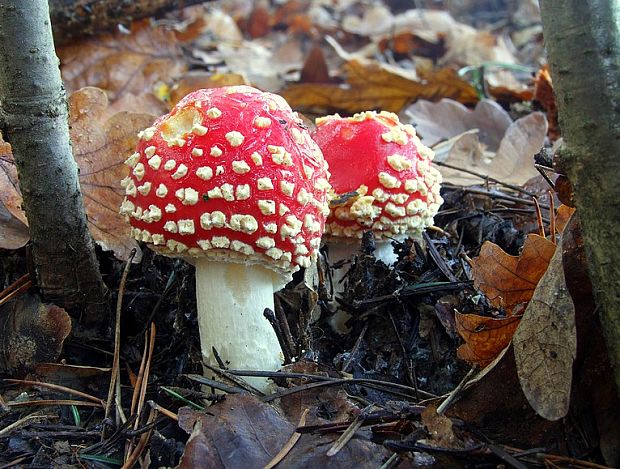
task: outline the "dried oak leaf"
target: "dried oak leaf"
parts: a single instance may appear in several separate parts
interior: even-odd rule
[[[444,99],[437,103],[422,101],[416,102],[404,112],[415,126],[425,144],[433,146],[436,162],[443,162],[452,166],[473,170],[480,174],[492,177],[506,183],[521,185],[538,174],[534,164],[534,156],[543,146],[547,130],[547,124],[544,114],[536,111],[513,122],[509,114],[496,103],[486,100],[481,101],[472,112],[461,104],[452,100]],[[441,170],[444,181],[461,185],[480,184],[481,178],[456,169],[445,167]]]
[[[522,251],[519,256],[513,256],[508,254],[495,244],[487,241],[482,246],[479,256],[473,259],[473,270],[474,286],[486,295],[493,307],[505,309],[508,314],[512,313],[515,306],[526,303],[531,299],[537,284],[545,272],[555,251],[555,245],[547,239],[535,234],[529,234],[526,238]]]
[[[493,100],[485,99],[478,102],[473,110],[452,99],[443,99],[437,102],[422,100],[417,101],[405,110],[405,114],[416,127],[416,131],[424,143],[429,146],[433,146],[442,140],[446,140],[472,129],[477,129],[480,141],[489,151],[496,151],[506,131],[513,121],[509,113]]]
[[[530,405],[541,417],[553,421],[560,419],[568,414],[571,391],[573,362],[576,356],[577,343],[574,305],[566,285],[562,260],[562,245],[558,246],[546,272],[541,279],[527,307],[513,339],[514,354],[521,387]]]
[[[180,463],[179,468],[214,468],[265,467],[283,447],[295,431],[295,425],[279,415],[273,407],[262,402],[253,395],[228,395],[226,400],[211,406],[208,413],[198,412],[188,408],[180,408],[179,413],[179,425],[183,430],[192,435]],[[386,458],[387,452],[382,446],[369,441],[369,436],[365,430],[361,430],[338,454],[329,458],[326,453],[339,435],[335,434],[304,434],[277,467],[325,468],[378,467]]]
[[[151,124],[154,116],[140,113],[122,112],[110,115],[106,94],[97,88],[87,87],[73,94],[69,100],[71,133],[75,158],[80,170],[80,182],[91,233],[96,241],[104,249],[113,251],[118,258],[126,259],[136,244],[130,237],[128,225],[118,211],[124,195],[123,191],[120,187],[120,181],[127,175],[128,171],[123,162],[133,152],[137,142],[137,132]]]
[[[505,318],[496,318],[471,314],[463,314],[456,312],[455,315],[456,329],[460,336],[464,339],[465,343],[458,348],[457,353],[459,358],[472,364],[476,364],[482,367],[486,366],[509,345],[514,333],[518,326],[520,320],[520,316],[513,316]]]
[[[409,103],[419,99],[436,100],[447,97],[465,104],[475,104],[478,100],[475,89],[468,83],[463,80],[452,70],[447,68],[430,71],[420,71],[418,79],[409,75],[406,71],[378,63],[351,59],[344,66],[347,77],[346,84],[339,85],[303,83],[289,86],[280,92],[293,108],[309,111],[354,113],[370,109],[380,109],[399,113]]]
[[[113,107],[116,111],[129,110],[136,112],[147,112],[158,115],[166,111],[165,104],[157,100],[153,94],[156,83],[168,82],[185,71],[187,67],[174,32],[163,26],[151,26],[149,22],[143,21],[136,24],[130,34],[107,34],[79,42],[60,48],[57,52],[61,62],[61,69],[65,85],[70,93],[86,86],[94,86],[106,91]]]
[[[13,160],[10,145],[4,141],[0,134],[0,249],[17,249],[25,245],[29,239],[29,232],[25,217],[20,207],[21,201],[21,196],[17,187],[17,174]]]
[[[41,303],[38,297],[29,294],[21,295],[19,300],[6,304],[0,310],[0,373],[11,375],[23,375],[32,369],[38,363],[54,361],[58,358],[64,341],[71,330],[71,319],[65,310],[54,305]]]
[[[69,100],[69,121],[74,157],[79,168],[80,183],[90,231],[96,242],[105,250],[112,250],[119,259],[127,259],[130,252],[138,244],[129,237],[129,227],[118,212],[124,195],[119,182],[126,176],[128,171],[123,162],[132,153],[137,141],[136,132],[152,124],[153,115],[125,112],[112,114],[106,95],[103,91],[97,88],[87,87],[72,94]],[[17,182],[17,174],[12,154],[0,156],[0,201],[14,217],[22,223],[28,224],[21,208],[21,196]],[[4,222],[1,226],[5,230]]]

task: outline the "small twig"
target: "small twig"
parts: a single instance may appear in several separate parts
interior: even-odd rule
[[[69,406],[72,405],[88,407],[105,407],[100,403],[90,402],[86,401],[70,400],[40,400],[18,401],[14,401],[6,403],[9,407],[29,406],[44,405],[50,406],[55,405],[65,405]]]
[[[192,374],[186,374],[181,376],[183,376],[191,380],[208,386],[213,388],[230,394],[243,393],[248,392],[247,390],[240,387],[231,386],[223,383],[200,375]]]
[[[148,441],[149,441],[153,432],[152,429],[147,433],[142,434],[138,443],[134,450],[131,453],[121,468],[122,469],[129,469],[133,467],[144,450]],[[146,424],[149,424],[153,422],[158,412],[154,409],[152,408]]]
[[[511,455],[498,445],[490,444],[489,443],[488,447],[491,452],[500,459],[510,466],[516,469],[526,469],[529,467],[519,461],[512,455]]]
[[[460,396],[461,392],[465,386],[469,382],[469,378],[473,375],[476,369],[475,367],[470,369],[463,379],[460,382],[448,395],[444,401],[439,405],[436,411],[438,415],[443,415],[450,405]]]
[[[274,311],[269,308],[265,308],[263,314],[271,326],[274,331],[282,352],[284,356],[285,363],[292,363],[292,356],[288,347],[288,345],[281,322],[279,320]]]
[[[49,389],[56,391],[63,392],[95,402],[104,407],[105,407],[105,402],[101,399],[83,392],[59,385],[48,383],[36,381],[27,380],[11,379],[5,379],[4,382],[8,383],[17,384],[21,384],[31,386],[37,386]]]
[[[444,183],[443,185],[444,189],[459,190],[465,193],[468,193],[487,196],[491,198],[509,201],[526,205],[534,206],[536,204],[531,200],[522,198],[503,193],[496,190],[491,189],[491,190],[480,189],[469,187],[465,187],[447,183]],[[540,207],[547,209],[550,207],[544,204],[540,204]]]
[[[286,348],[287,352],[285,354],[285,364],[289,364],[292,363],[292,359],[296,354],[296,349],[295,344],[286,315],[279,301],[277,302],[274,308],[274,312],[278,321],[281,326],[283,335],[283,339],[285,346],[282,351]],[[289,357],[287,362],[287,353]]]
[[[133,248],[126,263],[121,279],[119,287],[117,300],[115,320],[115,333],[113,365],[111,372],[110,384],[109,387],[105,410],[105,418],[109,420],[116,390],[116,381],[120,376],[120,323],[123,297],[128,274],[133,260],[137,252],[137,248]],[[102,439],[105,439],[105,430],[102,433]]]
[[[461,281],[457,282],[432,282],[409,286],[390,294],[359,301],[355,301],[354,306],[357,307],[379,303],[382,303],[389,300],[397,300],[398,298],[423,294],[434,292],[457,290],[470,285],[472,281]]]
[[[432,240],[426,231],[423,231],[422,235],[427,245],[428,251],[432,259],[439,269],[446,277],[449,281],[454,282],[458,282],[458,280],[437,249]]]
[[[8,412],[10,410],[6,404],[6,402],[2,396],[2,394],[0,394],[0,411],[4,412]]]
[[[554,196],[552,191],[548,191],[549,196],[550,200],[550,208],[549,212],[550,222],[550,229],[551,241],[556,245],[556,220],[555,207]]]
[[[370,411],[374,406],[374,404],[370,404],[361,411],[356,417],[350,425],[329,449],[326,454],[326,456],[331,457],[337,455],[340,450],[347,444],[363,424],[367,416]]]
[[[13,430],[20,427],[25,424],[32,420],[44,419],[57,417],[58,416],[49,415],[31,414],[19,419],[11,424],[1,429],[0,430],[0,437],[5,435],[9,433]]]
[[[6,303],[17,296],[26,291],[32,286],[32,282],[30,279],[30,274],[25,274],[1,292],[0,293],[0,306]]]
[[[403,358],[408,361],[407,365],[409,365],[409,360],[405,346],[391,311],[388,311],[388,315],[390,319],[391,325],[400,347]],[[407,372],[408,370],[407,376],[409,383],[415,390],[415,397],[418,402],[420,400],[419,389],[418,391],[417,383],[413,376],[412,371],[412,367],[407,366]]]
[[[399,459],[399,455],[397,453],[393,453],[390,457],[385,463],[381,465],[379,469],[390,469],[391,467],[395,467],[395,465]]]
[[[171,411],[163,407],[155,402],[151,400],[147,401],[147,402],[150,407],[156,410],[167,417],[173,420],[178,422],[178,415]]]
[[[217,374],[218,376],[222,377],[228,381],[239,387],[243,390],[259,396],[263,396],[266,394],[251,385],[244,380],[239,378],[235,374],[230,372],[230,370],[226,370],[217,368],[203,362],[203,366]]]
[[[341,385],[354,385],[356,384],[368,387],[375,388],[380,385],[382,391],[399,395],[411,399],[415,394],[415,388],[395,383],[387,382],[376,380],[360,378],[353,378],[351,379],[333,379],[296,386],[292,388],[285,389],[261,398],[263,402],[269,402],[291,394],[321,387]],[[420,390],[418,392],[425,397],[436,398],[436,395]],[[402,392],[394,391],[394,389],[404,391],[408,394],[403,394]]]
[[[542,454],[546,463],[548,461],[554,463],[564,463],[566,467],[574,467],[579,468],[579,467],[595,469],[613,469],[608,466],[601,465],[587,461],[577,459],[565,456],[556,455],[548,454]]]
[[[554,182],[550,179],[546,172],[547,168],[548,170],[549,168],[543,165],[537,164],[533,165],[553,190],[555,190],[555,186]]]
[[[352,349],[351,350],[347,359],[344,363],[341,370],[341,371],[346,373],[360,347],[363,339],[368,329],[368,322],[366,322],[363,327]]]
[[[133,430],[137,430],[140,424],[140,418],[143,410],[147,384],[154,347],[155,327],[154,323],[151,323],[151,330],[149,336],[145,331],[145,341],[143,354],[140,367],[139,375],[135,385],[132,397],[131,410],[131,415],[134,419]],[[125,462],[129,459],[133,450],[133,441],[128,439],[125,445]]]
[[[487,175],[480,173],[464,168],[456,166],[443,162],[434,161],[434,164],[476,176],[486,181],[489,181],[511,189],[529,196],[533,197],[536,195],[526,190],[521,187],[503,182],[502,181]]]
[[[138,428],[140,422],[145,401],[145,398],[147,390],[154,349],[156,334],[156,327],[154,323],[152,323],[150,332],[148,353],[145,367],[144,376],[142,380],[136,413],[136,417],[134,425],[134,430]]]
[[[281,462],[292,449],[302,435],[296,431],[295,431],[286,443],[271,461],[265,465],[263,469],[271,469]],[[298,427],[305,425],[306,418],[310,408],[307,408],[303,411],[297,426]]]
[[[542,212],[538,201],[536,197],[533,200],[535,204],[536,210],[537,221],[539,229],[539,232],[540,236],[544,238],[546,236],[545,233],[544,223],[542,217]]]

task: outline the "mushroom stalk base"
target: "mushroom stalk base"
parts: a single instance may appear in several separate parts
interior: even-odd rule
[[[283,361],[280,345],[272,327],[263,314],[265,308],[274,309],[274,285],[278,283],[277,274],[259,265],[246,265],[213,261],[202,259],[196,259],[196,288],[199,328],[202,352],[204,362],[215,367],[219,366],[211,349],[216,349],[220,357],[229,368],[256,371],[275,371],[279,369]],[[269,381],[265,378],[249,377],[245,379],[252,385],[262,390],[268,389]]]

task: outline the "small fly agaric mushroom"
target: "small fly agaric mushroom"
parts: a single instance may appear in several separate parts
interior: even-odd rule
[[[441,173],[430,164],[434,156],[433,151],[421,143],[413,127],[399,122],[398,116],[392,113],[368,111],[345,118],[335,115],[319,118],[312,136],[321,149],[330,167],[331,177],[330,181],[335,193],[332,209],[326,224],[326,239],[329,244],[342,243],[356,244],[365,231],[372,230],[377,242],[377,257],[391,264],[395,259],[390,241],[420,234],[426,227],[432,225],[434,217],[443,201],[440,195]]]
[[[183,98],[170,113],[161,117],[150,127],[140,132],[137,150],[126,162],[132,173],[122,181],[127,195],[120,209],[132,226],[132,235],[162,254],[193,259],[196,269],[197,307],[203,357],[206,363],[216,366],[212,346],[231,367],[255,370],[277,370],[283,361],[280,346],[270,324],[263,316],[264,308],[273,308],[273,292],[289,281],[292,272],[310,265],[319,247],[327,213],[328,170],[321,152],[298,117],[282,97],[247,86],[234,86],[194,91]],[[263,379],[249,380],[261,388],[268,382]]]

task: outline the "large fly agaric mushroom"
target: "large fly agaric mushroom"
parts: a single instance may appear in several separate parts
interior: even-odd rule
[[[394,259],[390,241],[420,234],[426,227],[432,225],[434,217],[443,201],[440,195],[441,173],[430,165],[435,153],[422,144],[413,127],[399,122],[398,116],[392,113],[368,111],[344,118],[337,115],[318,118],[312,136],[321,149],[330,167],[331,177],[330,181],[336,197],[326,224],[326,239],[328,243],[357,245],[364,232],[371,230],[377,242],[377,256],[391,263]]]
[[[203,357],[207,364],[217,365],[212,352],[212,346],[231,367],[255,370],[277,370],[283,361],[277,337],[263,314],[265,308],[273,308],[273,293],[289,280],[292,272],[310,265],[319,247],[327,213],[328,171],[321,152],[298,117],[282,97],[247,86],[234,86],[194,91],[183,98],[170,113],[157,119],[153,125],[140,133],[137,150],[126,162],[132,173],[122,182],[127,196],[120,209],[132,226],[132,235],[164,255],[191,258],[196,268],[197,307]],[[257,379],[253,383],[263,388],[267,381]]]

